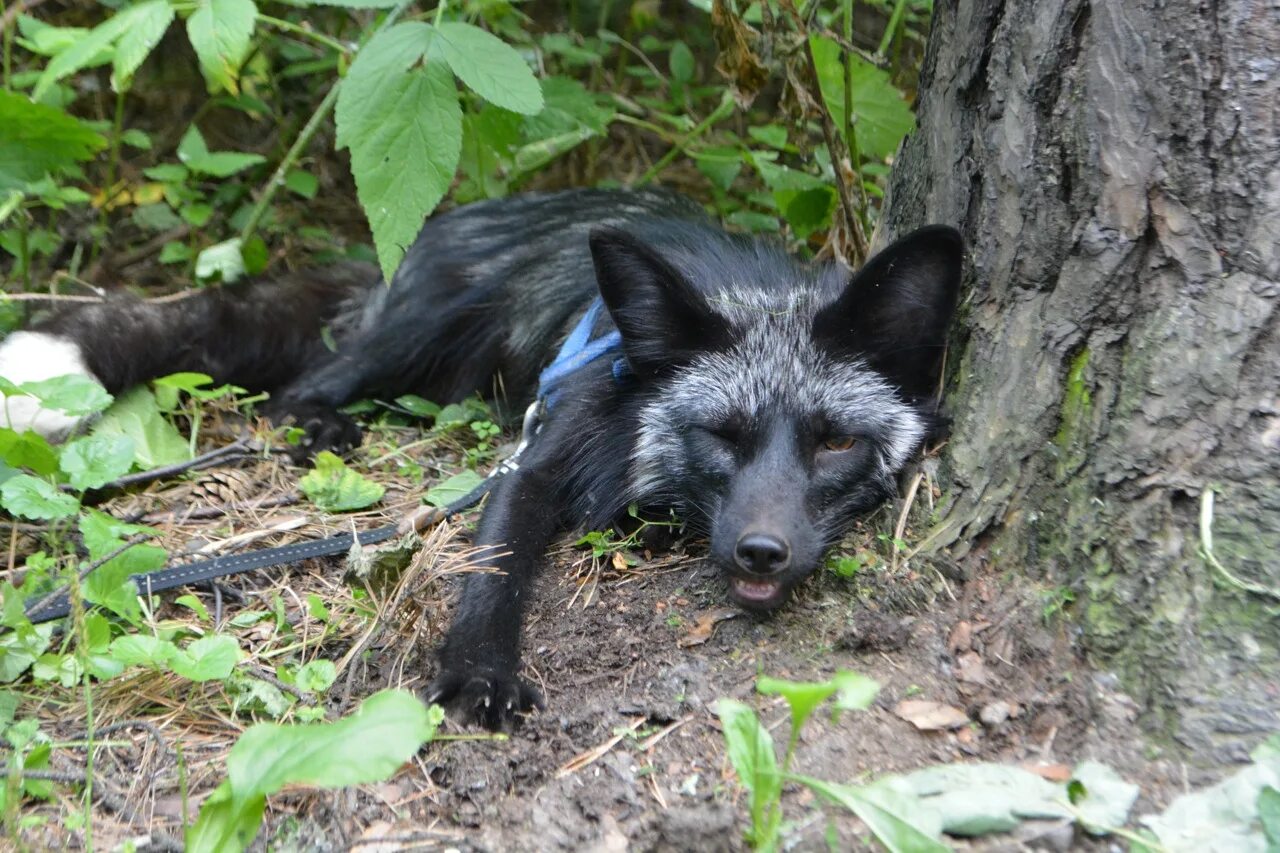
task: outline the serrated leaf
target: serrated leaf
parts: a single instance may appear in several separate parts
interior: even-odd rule
[[[238,643],[234,637],[226,634],[217,634],[204,636],[194,641],[171,658],[167,663],[173,672],[194,682],[226,679],[241,656]]]
[[[69,517],[75,514],[80,505],[75,497],[63,493],[46,481],[26,474],[17,474],[0,485],[0,506],[13,515],[34,520],[51,520]]]
[[[435,732],[444,715],[436,705],[429,708],[407,691],[384,690],[368,698],[352,715],[336,722],[299,725],[259,724],[246,730],[227,757],[228,778],[206,801],[194,826],[186,834],[187,849],[193,853],[214,853],[218,851],[243,849],[254,839],[261,819],[265,797],[290,783],[330,788],[378,781],[392,776]]]
[[[92,430],[92,435],[123,435],[133,439],[135,450],[135,464],[141,468],[148,469],[181,462],[190,458],[190,445],[173,426],[162,416],[152,392],[144,387],[138,387],[125,394],[105,413]]]
[[[82,36],[73,40],[48,63],[32,91],[31,99],[39,101],[54,83],[92,64],[124,33],[133,26],[137,6],[116,13]]]
[[[167,558],[166,552],[160,547],[147,544],[136,544],[97,568],[88,575],[81,587],[83,597],[86,601],[103,606],[134,623],[140,618],[140,608],[137,601],[138,589],[131,577],[160,569],[165,565]]]
[[[234,94],[238,92],[237,78],[240,67],[247,56],[258,12],[253,0],[201,0],[200,7],[187,20],[188,38],[198,57],[210,91],[224,89]]]
[[[97,380],[82,374],[69,374],[46,379],[21,383],[18,387],[22,392],[38,399],[43,408],[62,412],[70,416],[84,416],[102,411],[111,405],[113,398]]]
[[[465,470],[428,489],[425,495],[425,501],[437,507],[443,507],[464,496],[478,486],[485,479],[474,471]]]
[[[854,55],[848,58],[852,66],[852,106],[855,119],[855,132],[859,151],[866,159],[883,160],[893,155],[904,137],[914,129],[915,121],[911,109],[886,72]],[[822,36],[812,36],[811,43],[821,91],[825,102],[837,127],[844,128],[844,96],[845,80],[844,69],[840,59],[842,50],[838,44]]]
[[[137,69],[151,52],[167,30],[176,13],[168,0],[149,0],[130,9],[130,24],[120,37],[116,45],[111,80],[112,88],[118,92],[127,90]]]
[[[329,688],[337,678],[336,666],[331,660],[318,659],[309,662],[301,667],[297,672],[294,680],[297,687],[305,691],[315,693],[321,693]]]
[[[81,491],[98,488],[118,478],[130,470],[134,459],[134,444],[131,438],[121,435],[103,435],[99,434],[74,440],[63,447],[59,461],[60,469],[68,475],[71,486]]]
[[[58,470],[58,456],[46,439],[33,431],[29,430],[19,433],[9,428],[0,428],[0,458],[5,464],[14,468],[24,468],[43,476],[50,476]]]
[[[76,162],[89,159],[98,151],[106,147],[106,139],[79,120],[55,108],[32,102],[21,94],[0,90],[0,189],[20,189],[48,174],[68,168]]]
[[[464,22],[447,22],[438,25],[428,56],[433,59],[438,53],[466,86],[492,104],[521,114],[532,115],[540,111],[544,104],[542,91],[528,64],[514,48],[484,30]]]
[[[123,544],[125,539],[139,533],[148,533],[152,530],[145,526],[127,523],[95,509],[87,508],[78,519],[78,526],[84,546],[91,560],[99,560]]]
[[[451,184],[461,153],[462,115],[452,74],[442,61],[430,61],[421,66],[410,68],[422,56],[429,25],[410,22],[390,28],[363,48],[343,83],[336,108],[338,146],[349,148],[358,195],[370,224],[383,276],[390,281],[408,245],[415,239],[427,214],[434,209]]]
[[[368,480],[346,466],[340,457],[328,451],[324,451],[316,456],[314,469],[299,480],[299,487],[309,499],[325,511],[338,512],[365,508],[379,501],[385,492],[384,487]]]

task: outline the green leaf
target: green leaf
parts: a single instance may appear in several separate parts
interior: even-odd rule
[[[201,0],[199,9],[187,19],[188,38],[199,59],[201,67],[211,92],[223,89],[234,94],[238,92],[237,78],[240,67],[247,56],[258,12],[253,0]]]
[[[911,798],[915,803],[913,811],[920,816],[918,824],[927,816],[945,831],[954,835],[975,836],[1012,830],[1024,819],[1058,819],[1069,815],[1062,805],[1066,798],[1064,788],[1020,768],[995,764],[954,764],[929,767],[908,774],[881,779],[869,788],[890,790],[898,796]]]
[[[192,681],[199,682],[226,679],[240,658],[240,648],[235,637],[223,634],[205,636],[196,640],[171,658],[168,663],[173,672]]]
[[[425,495],[425,501],[437,507],[444,507],[465,495],[478,486],[485,479],[473,470],[465,470],[428,489]]]
[[[887,788],[873,785],[861,787],[831,783],[805,776],[794,776],[795,780],[805,784],[820,795],[848,809],[864,822],[882,844],[892,853],[945,853],[951,849],[939,840],[940,830],[934,816],[920,809],[913,798],[903,796]]]
[[[163,568],[167,559],[166,552],[160,547],[147,544],[136,544],[91,572],[82,584],[82,594],[85,600],[105,607],[132,622],[138,622],[141,612],[137,601],[138,589],[131,576],[150,572]]]
[[[321,693],[329,688],[337,678],[336,667],[332,660],[318,659],[309,662],[299,668],[294,679],[297,687],[302,690],[313,693]]]
[[[70,374],[41,380],[22,383],[18,386],[21,391],[39,399],[43,408],[60,411],[71,416],[84,416],[102,411],[111,405],[113,398],[98,381],[82,374]]]
[[[79,120],[55,108],[32,102],[21,94],[0,90],[0,189],[18,189],[49,174],[65,170],[76,162],[89,159],[98,151],[106,147],[106,139]]]
[[[405,395],[397,398],[394,402],[414,416],[426,418],[435,418],[441,413],[441,406],[416,395]]]
[[[195,273],[200,280],[220,280],[227,283],[234,282],[246,273],[244,258],[241,250],[242,242],[238,236],[203,249],[196,258]]]
[[[59,462],[62,471],[67,474],[71,485],[79,491],[98,488],[120,477],[131,469],[134,458],[134,442],[129,437],[121,435],[103,435],[99,434],[75,440],[67,444],[62,450]]]
[[[0,634],[0,683],[8,683],[14,681],[27,671],[50,645],[54,625],[50,623],[34,626],[27,624],[14,626],[15,630]]]
[[[475,26],[460,22],[446,22],[438,26],[428,56],[432,59],[437,51],[466,86],[494,105],[529,116],[543,109],[544,102],[541,89],[529,66],[516,50],[495,36]]]
[[[291,0],[294,4],[305,7],[318,6],[329,6],[362,9],[390,9],[397,5],[401,0]]]
[[[376,36],[361,50],[342,85],[336,108],[337,146],[349,148],[359,198],[368,218],[383,275],[389,282],[408,245],[415,239],[427,214],[434,209],[451,184],[461,153],[462,115],[452,75],[443,62],[433,61],[411,68],[422,57],[431,28],[426,23],[401,23]]]
[[[30,429],[20,433],[4,426],[0,431],[0,460],[14,468],[24,468],[42,476],[50,476],[58,470],[58,460],[57,455],[46,439]]]
[[[1264,835],[1271,850],[1280,849],[1280,790],[1271,786],[1264,786],[1258,795],[1256,806]]]
[[[227,757],[228,778],[203,805],[195,825],[186,834],[187,849],[193,853],[242,850],[252,841],[260,822],[265,798],[288,784],[307,784],[327,789],[388,779],[433,736],[443,716],[439,706],[428,708],[406,691],[384,690],[366,699],[354,714],[335,722],[302,725],[258,724],[246,730]]]
[[[728,755],[740,782],[751,793],[752,841],[754,846],[761,847],[771,845],[776,837],[781,817],[779,802],[782,786],[782,781],[771,736],[760,723],[754,711],[744,703],[729,699],[719,699],[715,706],[715,711],[721,721]]]
[[[314,198],[318,189],[318,180],[314,175],[299,169],[291,169],[285,177],[285,186],[296,194],[308,200]]]
[[[99,560],[122,545],[125,539],[140,533],[150,533],[151,529],[146,526],[126,523],[96,509],[86,508],[77,522],[84,546],[91,560]]]
[[[129,9],[130,25],[123,33],[116,45],[111,82],[113,89],[118,92],[127,90],[131,84],[134,73],[158,43],[174,18],[175,12],[168,0],[149,0]]]
[[[830,226],[832,214],[835,208],[837,200],[836,191],[831,187],[824,186],[801,191],[792,196],[784,209],[784,216],[798,239],[804,240],[816,231],[824,230]]]
[[[697,167],[715,186],[727,191],[742,170],[742,155],[736,148],[726,146],[706,148],[694,155]]]
[[[201,600],[196,596],[192,594],[185,594],[174,599],[174,603],[178,605],[184,606],[193,611],[200,621],[205,622],[211,621],[210,615],[207,609]]]
[[[793,682],[762,675],[757,682],[757,691],[764,695],[781,695],[790,707],[792,731],[798,732],[815,709],[824,701],[836,692],[838,686],[832,681],[817,683]]]
[[[384,494],[384,487],[368,480],[348,468],[339,456],[324,450],[314,458],[315,468],[299,480],[299,486],[306,496],[324,511],[335,512],[362,509],[378,502]]]
[[[228,177],[251,166],[265,162],[265,157],[257,154],[234,152],[210,152],[202,135],[196,125],[191,125],[180,142],[176,152],[180,161],[193,172],[222,178]]]
[[[1083,796],[1071,797],[1071,802],[1077,809],[1080,822],[1087,831],[1095,835],[1104,835],[1113,828],[1125,826],[1130,811],[1140,792],[1139,787],[1122,779],[1113,769],[1095,761],[1085,761],[1075,767],[1070,784],[1080,783],[1083,787]]]
[[[102,417],[92,431],[91,435],[123,435],[133,439],[135,450],[135,464],[142,468],[148,469],[185,461],[190,458],[189,444],[163,416],[151,391],[144,387],[138,387],[123,395]]]
[[[695,72],[695,64],[693,55],[688,46],[682,41],[677,41],[672,46],[668,57],[671,76],[677,83],[686,84],[692,80]]]
[[[110,656],[124,666],[145,666],[157,669],[165,669],[172,658],[178,654],[178,650],[172,642],[147,634],[132,634],[117,638],[110,645]]]
[[[52,520],[73,516],[79,508],[79,503],[75,497],[63,493],[46,481],[26,474],[20,474],[10,478],[0,485],[0,506],[13,515],[34,520]]]
[[[138,6],[115,13],[84,35],[69,42],[68,46],[51,59],[32,91],[32,100],[39,101],[54,83],[96,62],[101,56],[118,38],[132,27]]]
[[[855,119],[854,129],[860,154],[866,159],[883,160],[893,156],[904,137],[914,129],[915,123],[911,109],[886,72],[854,55],[848,58],[852,65],[852,102]],[[810,43],[817,68],[820,87],[825,102],[837,127],[844,128],[844,71],[840,58],[842,50],[838,44],[822,36],[813,36]]]

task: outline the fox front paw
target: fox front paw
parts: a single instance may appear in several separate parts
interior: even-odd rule
[[[537,689],[516,674],[485,670],[453,671],[445,670],[430,684],[424,694],[425,702],[444,705],[460,721],[480,725],[492,731],[510,731],[514,726],[517,715],[545,708],[543,697]]]
[[[303,434],[298,444],[291,446],[287,451],[290,458],[297,464],[302,464],[321,451],[345,452],[359,445],[362,435],[359,425],[350,417],[329,406],[284,400],[274,405],[268,403],[263,412],[274,424],[293,426],[301,429]]]

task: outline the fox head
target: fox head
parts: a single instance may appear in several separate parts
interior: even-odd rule
[[[835,264],[805,268],[776,249],[692,230],[651,241],[615,229],[596,230],[590,242],[600,292],[618,330],[640,393],[638,435],[631,458],[632,497],[640,502],[672,504],[709,534],[712,558],[728,575],[732,598],[751,609],[768,610],[781,605],[855,518],[894,495],[896,475],[927,436],[933,413],[932,397],[962,270],[963,241],[954,229],[933,225],[910,234],[876,255],[853,277]]]

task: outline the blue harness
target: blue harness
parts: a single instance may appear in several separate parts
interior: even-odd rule
[[[605,335],[592,339],[592,332],[604,306],[602,298],[597,296],[564,341],[556,357],[539,375],[536,401],[544,409],[549,409],[554,405],[560,387],[568,377],[590,364],[606,356],[614,356],[613,373],[615,380],[619,381],[629,373],[629,366],[622,354],[622,336],[616,329]]]

